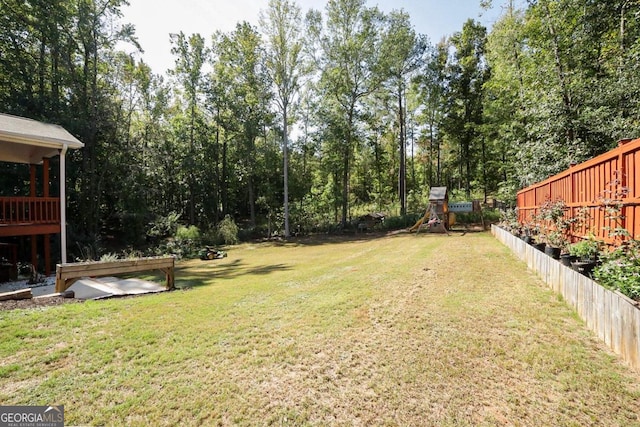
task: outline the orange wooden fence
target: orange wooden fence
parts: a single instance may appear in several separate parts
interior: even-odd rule
[[[586,207],[591,221],[581,230],[572,230],[575,236],[590,233],[603,240],[611,241],[607,227],[614,227],[619,224],[626,229],[634,239],[640,239],[640,139],[619,141],[619,147],[581,164],[572,166],[567,170],[517,192],[518,219],[522,223],[527,222],[540,211],[540,207],[547,201],[563,200],[568,208],[564,217],[575,217],[579,208]],[[618,224],[611,220],[603,206],[613,199],[622,203],[622,218]]]

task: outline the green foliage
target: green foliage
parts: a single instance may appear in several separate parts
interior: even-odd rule
[[[115,261],[119,259],[118,255],[113,253],[106,253],[108,254],[104,254],[100,257],[99,261],[104,262]]]
[[[478,22],[468,21],[454,35],[432,46],[410,27],[410,17],[403,11],[385,14],[361,0],[329,1],[325,10],[308,13],[305,29],[301,29],[303,12],[289,0],[272,0],[263,18],[264,35],[245,22],[229,32],[217,32],[211,40],[199,35],[171,34],[175,66],[168,77],[155,75],[146,64],[118,48],[121,42],[136,44],[133,26],[117,24],[124,2],[28,2],[7,0],[0,3],[0,111],[61,124],[86,144],[81,152],[68,153],[69,220],[75,259],[96,259],[115,239],[121,247],[142,246],[145,233],[154,251],[179,251],[176,241],[163,248],[164,238],[176,235],[179,218],[208,230],[230,213],[243,225],[248,219],[247,236],[282,230],[284,213],[276,212],[283,200],[284,131],[299,124],[303,131],[297,141],[287,141],[292,231],[328,230],[361,210],[388,211],[418,211],[426,205],[423,197],[429,185],[445,185],[464,199],[493,196],[512,203],[518,188],[608,149],[619,137],[640,136],[640,103],[638,2],[580,2],[561,0],[521,2],[522,10],[509,3],[489,34]],[[0,194],[7,196],[28,193],[28,169],[5,165],[0,176]],[[409,223],[408,216],[386,222]]]
[[[472,212],[456,213],[456,223],[463,224],[478,224],[483,221],[486,223],[492,223],[499,222],[503,217],[501,211],[496,209],[483,209],[483,212]]]
[[[540,208],[539,217],[543,221],[541,233],[546,236],[546,241],[550,246],[558,248],[564,248],[569,244],[570,240],[569,234],[571,222],[570,218],[565,218],[565,214],[568,208],[565,202],[561,198],[556,200],[546,200]]]
[[[490,75],[484,56],[486,40],[486,28],[470,18],[463,26],[462,31],[454,34],[450,39],[454,52],[452,59],[448,65],[448,82],[446,94],[450,99],[445,108],[446,113],[442,125],[446,140],[451,143],[449,151],[453,155],[450,159],[450,167],[458,173],[456,179],[460,187],[464,188],[467,200],[471,195],[473,182],[480,177],[476,173],[479,164],[485,162],[486,148],[485,141],[480,131],[483,120],[484,84]]]
[[[593,273],[595,280],[600,284],[610,289],[618,290],[622,293],[631,298],[640,301],[640,241],[636,240],[630,240],[608,253],[603,254],[601,257],[602,264],[597,267]]]
[[[403,229],[411,226],[421,218],[422,218],[423,214],[416,214],[409,214],[401,216],[394,216],[386,217],[383,224],[383,228],[387,230],[394,230]]]
[[[180,214],[175,212],[171,212],[165,216],[161,215],[156,218],[156,220],[149,224],[149,230],[146,234],[150,237],[153,238],[173,236],[177,231],[179,223],[178,222],[180,218]]]
[[[198,227],[194,225],[188,226],[179,225],[177,229],[172,243],[167,246],[168,251],[182,257],[192,258],[197,256],[201,245],[200,231]]]
[[[189,241],[198,242],[200,239],[200,231],[198,227],[194,225],[188,226],[184,226],[180,225],[177,229],[175,235],[175,240],[179,242],[185,242]]]
[[[218,238],[225,244],[229,245],[233,245],[239,243],[239,239],[238,234],[239,230],[238,227],[232,218],[227,214],[224,219],[218,224],[217,228]]]
[[[500,211],[500,220],[499,225],[507,231],[515,235],[520,234],[521,230],[521,225],[518,220],[518,214],[516,209],[508,209]]]
[[[601,242],[600,242],[592,236],[588,236],[577,242],[569,245],[568,250],[570,254],[576,256],[581,260],[587,262],[592,261],[596,261],[600,252],[601,246]]]

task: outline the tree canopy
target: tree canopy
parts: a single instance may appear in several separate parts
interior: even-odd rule
[[[133,26],[122,21],[123,0],[76,0],[34,1],[2,0],[0,10],[0,111],[61,124],[85,143],[85,149],[69,154],[69,220],[75,240],[93,240],[113,234],[129,245],[141,244],[154,226],[170,216],[208,231],[229,214],[245,229],[261,234],[349,224],[350,219],[374,210],[398,216],[424,210],[430,186],[448,186],[455,198],[513,200],[516,190],[612,148],[619,139],[640,136],[640,32],[638,0],[535,0],[519,8],[510,2],[490,30],[470,19],[458,31],[435,42],[416,32],[406,11],[385,13],[361,0],[329,0],[324,10],[302,11],[294,0],[270,0],[257,27],[241,21],[233,31],[208,35],[179,33],[170,35],[175,64],[167,75],[155,74],[143,61],[120,50],[123,42],[139,49]],[[0,194],[13,195],[23,188],[25,170],[19,165],[1,164]]]

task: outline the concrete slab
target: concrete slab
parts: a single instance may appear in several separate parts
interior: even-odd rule
[[[165,286],[157,283],[134,278],[126,279],[120,279],[116,277],[102,277],[98,278],[84,278],[75,282],[69,289],[74,292],[74,297],[81,300],[106,298],[116,296],[132,295],[161,292],[166,290]],[[33,298],[44,297],[55,293],[55,277],[48,277],[42,283],[34,284],[28,284],[27,281],[9,282],[0,284],[0,292],[7,292],[31,287]]]
[[[100,299],[115,296],[134,295],[139,294],[161,292],[166,290],[165,286],[156,283],[133,278],[131,279],[121,279],[114,277],[103,277],[99,278],[84,278],[77,281],[67,289],[73,291],[76,299]]]

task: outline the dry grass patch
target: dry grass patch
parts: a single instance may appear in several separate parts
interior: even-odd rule
[[[232,249],[225,260],[184,262],[177,274],[177,285],[189,289],[166,294],[31,310],[0,313],[0,401],[18,404],[64,404],[69,424],[116,425],[490,425],[639,425],[640,380],[589,333],[572,311],[487,233],[460,235],[403,235],[355,240],[304,240],[298,243],[246,245]]]

